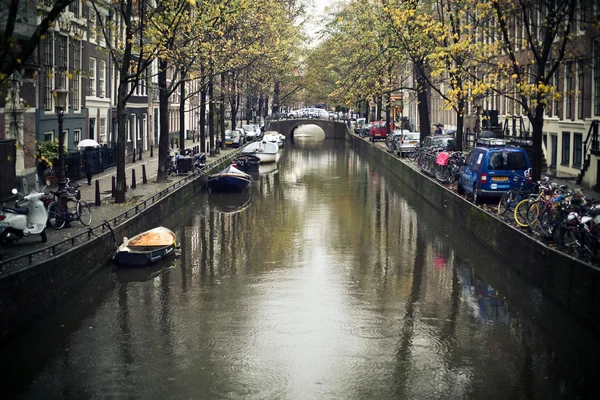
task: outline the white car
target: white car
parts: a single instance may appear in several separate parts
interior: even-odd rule
[[[260,129],[257,125],[251,124],[249,125],[242,125],[242,129],[245,131],[246,135],[246,140],[248,141],[252,141],[260,137],[260,133],[261,133]]]

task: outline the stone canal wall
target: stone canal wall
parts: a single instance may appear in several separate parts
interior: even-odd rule
[[[348,132],[345,137],[356,152],[387,168],[405,184],[417,192],[420,196],[453,222],[457,229],[461,229],[480,242],[531,284],[540,289],[545,295],[566,307],[573,313],[600,330],[600,269],[590,265],[545,245],[530,237],[514,227],[507,224],[457,194],[417,171],[394,156],[364,140]]]
[[[47,261],[22,270],[5,275],[0,280],[0,344],[47,313],[54,309],[56,305],[84,283],[99,270],[109,265],[116,249],[112,234],[107,228],[104,233],[68,251],[53,257],[49,257]],[[132,237],[139,233],[157,226],[175,227],[189,216],[177,212],[197,196],[204,192],[208,174],[221,170],[231,159],[227,157],[215,165],[208,171],[169,193],[139,213],[113,229],[117,244],[121,243],[123,237]]]

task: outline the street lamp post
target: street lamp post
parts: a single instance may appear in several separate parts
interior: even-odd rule
[[[58,183],[58,190],[60,198],[64,198],[66,188],[65,169],[64,145],[63,124],[63,118],[65,110],[66,110],[68,90],[60,87],[53,91],[55,102],[55,110],[58,120],[58,133],[59,137],[58,148],[58,169],[57,173]]]

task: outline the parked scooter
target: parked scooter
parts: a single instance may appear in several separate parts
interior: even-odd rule
[[[5,246],[10,245],[19,239],[34,234],[40,234],[42,242],[46,242],[47,238],[45,230],[48,216],[45,206],[41,200],[46,194],[42,192],[31,191],[28,195],[24,196],[22,200],[17,200],[14,207],[0,207],[0,245]],[[18,195],[17,189],[13,189],[11,193]]]

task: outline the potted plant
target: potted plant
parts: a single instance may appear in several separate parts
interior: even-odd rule
[[[47,140],[39,143],[36,150],[36,158],[38,162],[37,169],[44,182],[48,180],[51,182],[55,182],[56,176],[53,166],[58,161],[58,140]]]

